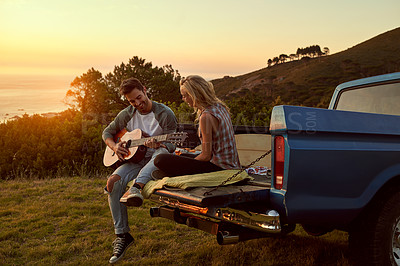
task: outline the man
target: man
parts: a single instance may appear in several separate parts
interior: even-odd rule
[[[155,157],[159,154],[173,152],[175,147],[170,143],[161,143],[152,138],[143,144],[148,147],[144,159],[136,163],[132,162],[126,162],[117,168],[108,179],[105,191],[108,195],[109,205],[111,212],[117,237],[114,242],[113,255],[108,262],[114,263],[123,257],[126,250],[133,242],[133,237],[129,234],[130,229],[128,223],[127,206],[141,206],[143,199],[140,191],[151,178],[152,171],[156,169],[153,162]],[[119,113],[113,122],[112,122],[104,129],[102,137],[105,142],[115,153],[118,157],[120,161],[124,161],[124,156],[129,154],[124,142],[115,142],[114,137],[118,132],[124,129],[131,131],[135,129],[141,129],[144,135],[150,137],[175,132],[177,127],[177,120],[171,109],[164,105],[153,101],[148,98],[146,89],[137,78],[129,78],[122,82],[120,88],[120,93],[129,101],[130,105]],[[134,185],[124,194],[127,183],[134,179]]]

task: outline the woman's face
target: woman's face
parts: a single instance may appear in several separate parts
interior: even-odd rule
[[[182,100],[187,103],[190,107],[194,107],[194,103],[192,98],[189,94],[186,88],[182,87],[180,88],[180,92],[182,96]]]

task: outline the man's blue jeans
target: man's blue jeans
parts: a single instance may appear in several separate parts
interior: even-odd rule
[[[128,223],[128,219],[127,208],[124,204],[120,203],[120,199],[123,195],[125,193],[127,184],[132,180],[136,178],[135,183],[141,183],[146,184],[151,178],[151,173],[158,168],[154,164],[154,160],[157,155],[169,152],[164,148],[160,148],[155,150],[149,148],[145,157],[142,161],[138,163],[134,163],[128,162],[124,164],[119,167],[114,171],[113,175],[119,175],[121,179],[114,183],[113,189],[109,193],[105,188],[105,193],[108,194],[108,200],[114,224],[115,234],[123,234],[129,232],[130,230]]]

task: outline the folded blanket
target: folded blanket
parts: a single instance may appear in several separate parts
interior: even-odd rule
[[[154,181],[152,180],[148,182],[142,190],[142,194],[145,198],[149,198],[152,193],[157,189],[161,189],[165,186],[179,188],[184,189],[198,187],[214,187],[220,185],[224,181],[237,172],[239,170],[223,170],[221,171],[190,175],[179,176],[175,177],[164,177],[163,179]],[[232,184],[245,180],[251,180],[255,179],[251,177],[244,171],[225,184],[227,185]],[[130,181],[127,186],[132,185]]]

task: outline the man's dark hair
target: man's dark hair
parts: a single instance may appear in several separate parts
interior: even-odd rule
[[[144,87],[140,81],[138,79],[134,78],[130,78],[123,80],[119,88],[121,95],[125,95],[130,93],[133,89],[137,89],[141,91],[144,91]]]

